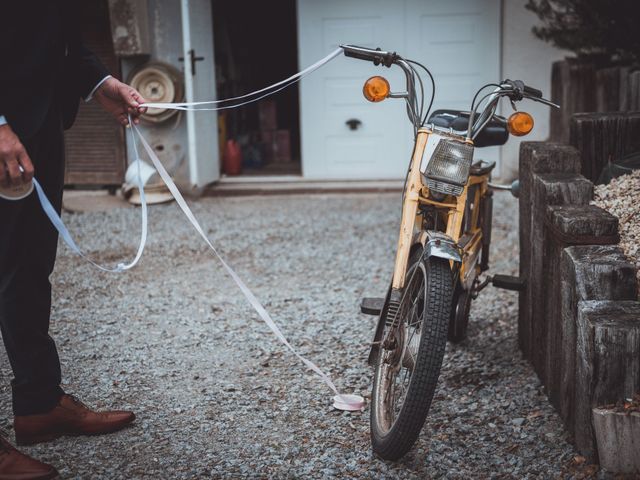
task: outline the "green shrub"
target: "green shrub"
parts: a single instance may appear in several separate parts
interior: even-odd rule
[[[533,28],[533,32],[537,37],[558,47],[573,52],[579,57],[589,57],[606,64],[633,63],[640,60],[640,0],[528,0],[526,7],[540,18],[542,25]]]

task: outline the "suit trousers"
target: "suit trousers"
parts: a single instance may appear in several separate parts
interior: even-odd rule
[[[0,199],[0,330],[14,377],[11,383],[14,415],[25,415],[49,412],[57,403],[62,395],[60,362],[54,341],[49,335],[51,300],[51,284],[49,278],[54,266],[57,248],[58,234],[41,208],[37,196],[35,192],[19,202]],[[34,165],[35,175],[55,208],[60,212],[64,180],[64,139],[60,109],[53,102],[40,129],[31,138],[21,139]]]

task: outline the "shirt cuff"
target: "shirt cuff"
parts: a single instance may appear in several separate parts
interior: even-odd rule
[[[93,97],[93,96],[99,87],[107,80],[113,77],[110,75],[106,75],[101,81],[96,84],[87,97],[84,98],[85,102],[90,102]]]
[[[5,117],[6,116],[0,115],[0,126],[4,125],[8,123]]]

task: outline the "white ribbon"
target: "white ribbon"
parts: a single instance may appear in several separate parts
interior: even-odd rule
[[[44,193],[39,183],[34,178],[34,184],[43,209],[68,246],[76,253],[101,270],[112,272],[120,272],[130,269],[139,261],[145,246],[147,234],[147,208],[140,168],[141,161],[138,154],[136,138],[136,134],[153,165],[189,221],[218,259],[256,312],[276,336],[296,357],[321,378],[324,383],[335,393],[334,406],[341,409],[356,410],[364,405],[364,400],[356,395],[340,394],[330,377],[326,374],[314,363],[303,356],[291,345],[265,308],[245,283],[220,255],[207,236],[169,174],[136,125],[129,119],[132,141],[138,167],[137,183],[140,192],[142,207],[142,230],[139,248],[135,259],[129,264],[119,264],[114,268],[101,266],[86,256],[75,243],[66,227]],[[146,103],[141,106],[152,108],[163,108],[181,110],[218,110],[237,107],[254,102],[283,89],[329,62],[343,51],[339,48],[326,57],[300,72],[280,82],[252,93],[224,100],[201,102],[169,103]],[[195,108],[204,105],[216,105],[220,103],[248,98],[264,93],[263,95],[241,103],[225,107]]]
[[[174,110],[215,111],[239,107],[259,100],[275,93],[297,82],[307,75],[318,69],[339,55],[343,52],[343,48],[338,48],[322,59],[310,66],[286,79],[259,90],[239,96],[225,99],[212,101],[192,102],[160,103],[151,102],[142,104],[141,106],[151,108],[174,109]],[[192,108],[204,105],[216,105],[232,101],[241,100],[257,95],[264,93],[265,94],[257,98],[229,106],[205,108]]]
[[[207,236],[169,174],[166,170],[154,151],[143,136],[137,126],[133,123],[133,129],[138,136],[148,156],[162,179],[165,183],[181,209],[194,228],[210,248],[237,285],[257,313],[282,343],[308,367],[321,377],[327,386],[337,395],[339,395],[337,388],[330,378],[318,367],[315,364],[298,353],[288,341],[261,303],[249,288],[231,267],[227,263],[218,252]]]
[[[77,245],[73,239],[66,226],[49,200],[39,182],[34,178],[33,183],[41,205],[45,213],[62,238],[71,250],[99,269],[108,272],[119,273],[131,269],[137,264],[141,257],[146,244],[148,227],[148,213],[142,178],[139,158],[136,145],[135,138],[132,131],[131,134],[138,165],[137,169],[136,182],[140,191],[141,207],[141,234],[139,244],[135,258],[129,263],[119,263],[114,267],[109,267],[101,265],[86,255]]]

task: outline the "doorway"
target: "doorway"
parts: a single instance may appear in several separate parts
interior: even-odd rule
[[[234,97],[263,88],[290,76],[298,71],[296,0],[284,0],[276,2],[257,2],[249,0],[212,0],[216,80],[218,99]],[[222,173],[226,175],[261,176],[301,175],[299,103],[298,83],[269,97],[241,108],[219,111],[219,139]],[[236,151],[233,162],[229,161],[229,151]]]

